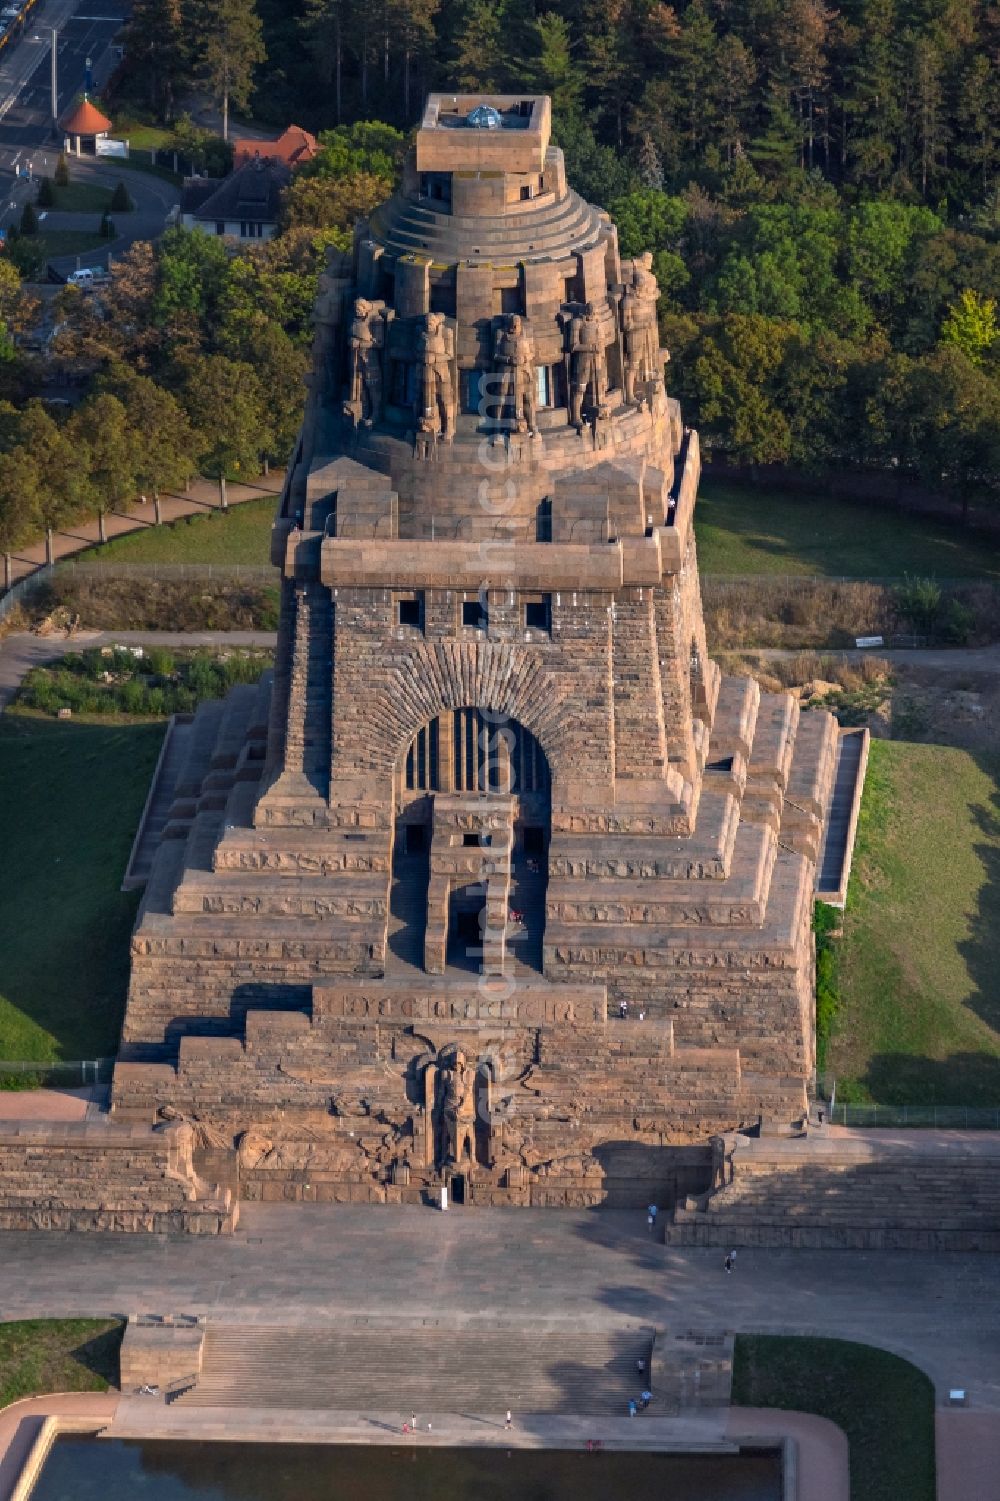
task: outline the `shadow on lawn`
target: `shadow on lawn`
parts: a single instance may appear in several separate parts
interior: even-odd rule
[[[120,1378],[120,1353],[125,1327],[124,1321],[88,1340],[70,1352],[73,1360],[112,1386],[118,1387]]]
[[[979,893],[978,908],[972,919],[969,939],[959,946],[977,988],[967,1003],[995,1034],[1000,1046],[1000,761],[997,754],[976,756],[977,766],[993,780],[994,790],[990,797],[990,806],[972,805],[970,811],[981,834],[990,841],[975,844],[975,853],[983,864],[985,878]],[[995,1097],[1000,1104],[1000,1087]]]

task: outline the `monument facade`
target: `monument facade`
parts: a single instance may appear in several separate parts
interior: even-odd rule
[[[195,1130],[203,1175],[246,1198],[401,1200],[437,1192],[443,1182],[471,1203],[664,1202],[706,1174],[710,1134],[802,1115],[814,1062],[812,909],[815,871],[836,757],[836,723],[742,677],[725,678],[707,655],[692,521],[700,469],[698,439],[666,391],[651,257],[622,258],[614,224],[568,186],[545,97],[430,97],[399,192],[358,228],[352,256],[333,254],[321,285],[307,413],[273,531],[272,558],[282,583],[279,643],[273,677],[200,710],[133,937],[131,984],[111,1108],[123,1125],[178,1120]]]

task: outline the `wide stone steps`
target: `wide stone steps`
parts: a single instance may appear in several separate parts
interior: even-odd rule
[[[458,1329],[430,1325],[376,1327],[361,1321],[332,1329],[210,1326],[207,1332],[201,1373],[197,1385],[178,1399],[180,1405],[301,1409],[493,1412],[511,1408],[519,1413],[619,1414],[639,1388],[635,1361],[651,1359],[653,1330],[641,1325],[592,1333],[540,1331],[537,1327]]]

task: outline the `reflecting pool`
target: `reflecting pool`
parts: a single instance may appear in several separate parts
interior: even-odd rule
[[[781,1501],[780,1457],[775,1454],[708,1455],[484,1449],[436,1449],[404,1446],[343,1446],[106,1440],[68,1435],[55,1442],[30,1501],[251,1501],[623,1501]]]

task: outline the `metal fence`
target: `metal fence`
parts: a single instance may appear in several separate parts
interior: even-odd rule
[[[0,1084],[6,1081],[26,1087],[77,1087],[110,1083],[115,1061],[114,1057],[86,1060],[58,1061],[0,1060]]]
[[[919,1128],[1000,1130],[1000,1107],[985,1107],[910,1105],[899,1106],[835,1102],[827,1109],[830,1123],[844,1126],[878,1128]]]
[[[49,570],[40,570],[25,577],[17,582],[8,590],[0,595],[0,623],[17,607],[23,603],[40,582],[49,575]]]
[[[109,579],[150,578],[167,580],[205,582],[212,580],[239,582],[278,582],[278,571],[271,565],[192,563],[108,563],[97,561],[74,561],[59,562],[46,576],[50,578],[73,574],[82,577]]]

